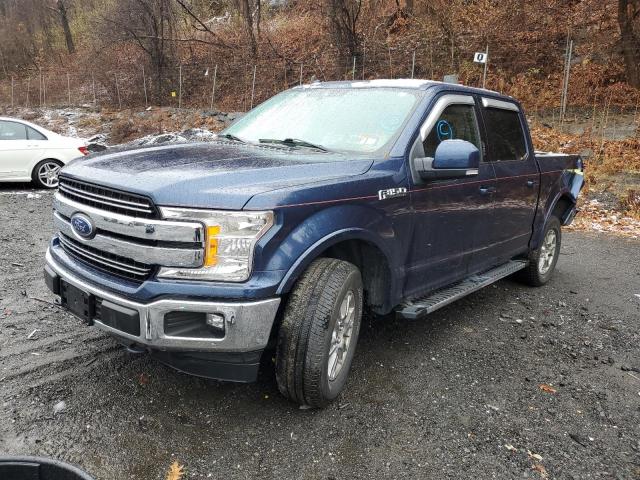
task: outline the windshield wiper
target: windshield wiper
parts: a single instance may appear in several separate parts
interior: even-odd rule
[[[223,138],[234,141],[242,143],[247,143],[246,141],[232,134],[227,133],[225,134],[218,134],[217,137],[219,138]]]
[[[320,145],[314,144],[310,142],[303,140],[292,138],[285,138],[284,140],[274,139],[259,139],[259,143],[264,143],[279,144],[292,147],[303,147],[316,149],[325,152],[329,152],[329,149]]]

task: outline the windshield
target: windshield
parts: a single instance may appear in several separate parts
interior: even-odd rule
[[[376,152],[386,146],[398,133],[417,102],[420,94],[418,91],[384,88],[367,88],[357,89],[335,88],[300,88],[286,91],[270,99],[249,112],[236,123],[221,133],[231,135],[243,141],[270,143],[277,141],[289,146],[310,147],[321,147],[328,150],[367,153]]]

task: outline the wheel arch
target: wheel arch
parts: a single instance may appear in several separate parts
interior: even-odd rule
[[[545,209],[544,221],[536,231],[531,243],[532,249],[537,249],[541,242],[544,231],[549,220],[554,215],[559,218],[561,225],[565,225],[564,220],[569,212],[576,206],[577,199],[572,196],[569,189],[562,189],[548,204]]]
[[[315,259],[325,257],[348,261],[358,267],[361,273],[366,297],[367,304],[375,313],[387,313],[393,306],[396,291],[398,286],[393,274],[390,254],[382,243],[370,232],[361,228],[346,228],[331,233],[317,241],[304,252],[287,272],[278,288],[277,294],[285,294],[289,292],[299,277]]]

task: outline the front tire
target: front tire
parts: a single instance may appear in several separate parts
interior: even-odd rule
[[[280,393],[299,404],[315,407],[324,407],[337,397],[345,387],[357,343],[362,316],[363,294],[361,275],[357,267],[346,261],[328,258],[321,258],[314,261],[298,280],[291,293],[279,332],[276,359],[276,377]]]
[[[51,159],[47,159],[38,163],[35,167],[32,173],[32,180],[37,187],[47,189],[52,189],[58,187],[58,174],[63,165],[61,162]]]
[[[542,242],[538,250],[531,252],[529,256],[529,265],[518,273],[518,278],[525,283],[532,286],[541,286],[546,284],[552,277],[559,256],[561,244],[561,224],[559,219],[555,216],[551,216],[546,224]]]

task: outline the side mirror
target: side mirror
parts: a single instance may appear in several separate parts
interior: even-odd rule
[[[452,140],[445,140],[440,143],[436,149],[434,158],[428,157],[414,159],[414,167],[416,171],[422,179],[436,179],[459,178],[477,175],[480,162],[480,152],[476,146],[467,141],[458,139]]]

